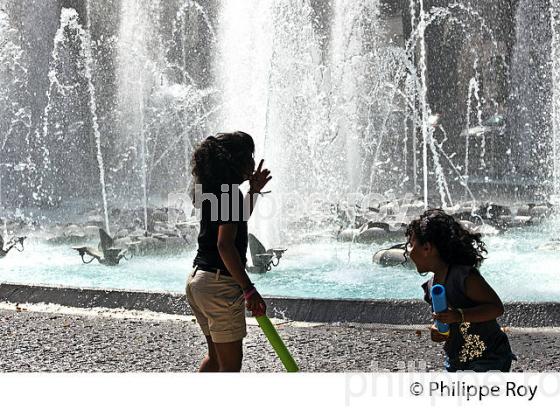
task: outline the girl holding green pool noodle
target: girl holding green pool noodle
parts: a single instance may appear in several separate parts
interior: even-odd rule
[[[242,364],[242,342],[246,334],[245,308],[257,317],[263,317],[266,312],[265,302],[252,284],[245,270],[248,239],[247,221],[253,210],[258,196],[271,178],[269,170],[263,168],[263,159],[255,171],[254,144],[252,136],[240,131],[208,137],[194,151],[192,161],[192,172],[195,184],[193,202],[201,211],[197,253],[188,279],[186,291],[189,304],[207,340],[208,352],[200,365],[199,372],[239,372]],[[248,179],[251,184],[246,198],[239,190],[239,185]]]

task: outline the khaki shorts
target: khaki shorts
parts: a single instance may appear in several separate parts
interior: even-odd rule
[[[194,268],[188,278],[186,290],[187,299],[194,314],[205,336],[210,336],[214,343],[227,343],[241,340],[246,336],[245,303],[241,287],[232,277]]]

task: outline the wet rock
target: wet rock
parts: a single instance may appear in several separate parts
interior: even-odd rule
[[[529,216],[518,215],[514,217],[513,218],[511,222],[511,227],[519,227],[528,226],[533,224],[533,217]]]
[[[529,205],[522,205],[517,208],[516,216],[531,216],[530,213],[531,206]]]
[[[145,233],[146,232],[142,229],[135,229],[130,232],[129,236],[133,238],[136,237],[142,237],[146,236]]]
[[[389,221],[391,222],[387,222],[389,227],[389,233],[390,233],[394,235],[403,235],[403,239],[409,224],[408,222],[401,222]]]
[[[513,215],[500,215],[496,221],[497,225],[502,228],[506,228],[511,226],[513,221],[514,217]]]
[[[555,239],[551,241],[538,246],[536,249],[538,250],[545,251],[560,251],[560,239]]]
[[[91,215],[87,217],[87,224],[90,225],[100,228],[104,227],[104,217],[100,215]]]
[[[159,222],[163,222],[167,223],[168,221],[168,214],[166,210],[163,210],[160,209],[153,211],[151,215],[151,219],[154,223]]]
[[[475,204],[471,202],[466,202],[468,203],[461,203],[457,205],[457,213],[471,213],[476,210],[476,206]]]
[[[424,203],[420,201],[416,201],[412,203],[407,205],[406,206],[406,216],[412,219],[418,218],[424,211]]]
[[[128,229],[124,228],[120,229],[119,229],[115,235],[115,238],[124,238],[128,236],[129,236],[130,233]]]
[[[551,212],[551,208],[545,205],[536,205],[529,210],[529,215],[535,218],[540,218],[548,216]]]
[[[497,228],[488,224],[482,224],[484,225],[479,225],[472,229],[471,232],[475,233],[479,233],[484,236],[494,236],[498,235],[501,231]]]
[[[98,237],[99,235],[99,227],[94,225],[88,225],[83,227],[83,230],[87,237]]]
[[[464,228],[470,231],[472,231],[476,228],[476,224],[474,222],[467,220],[459,220],[459,222],[462,226]]]
[[[402,265],[408,268],[415,268],[414,264],[410,259],[405,257],[405,252],[404,247],[398,247],[400,248],[384,249],[380,250],[375,253],[372,259],[373,263],[384,267],[388,267]]]
[[[337,239],[340,241],[345,242],[349,242],[353,241],[355,237],[359,234],[360,230],[355,228],[346,228],[348,229],[343,229],[338,235]]]
[[[116,240],[116,246],[125,246],[136,255],[156,255],[177,254],[185,251],[189,249],[187,242],[182,237],[174,236],[171,237],[163,234],[155,234],[151,236],[128,237],[123,239]]]
[[[75,224],[70,224],[60,229],[55,229],[49,238],[47,238],[47,242],[53,244],[75,244],[83,242],[86,238],[86,234],[81,227]]]
[[[499,220],[499,217],[505,215],[511,215],[512,213],[509,207],[503,205],[492,203],[486,203],[478,208],[475,213],[481,216],[483,219],[496,221]]]
[[[385,229],[378,227],[369,228],[360,231],[356,237],[355,242],[365,244],[370,244],[387,238],[387,232]]]
[[[400,208],[397,203],[391,202],[392,203],[385,204],[379,207],[379,214],[385,216],[391,216],[396,215],[399,210],[400,212]]]
[[[154,232],[164,234],[168,236],[181,236],[181,232],[176,228],[174,224],[170,224],[162,222],[155,222],[154,228]]]

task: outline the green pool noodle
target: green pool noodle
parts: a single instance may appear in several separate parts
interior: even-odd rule
[[[274,326],[266,315],[258,316],[257,315],[256,319],[263,332],[267,338],[286,369],[289,372],[298,372],[299,368],[280,337],[277,332]]]

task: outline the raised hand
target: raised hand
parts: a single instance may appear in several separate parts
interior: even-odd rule
[[[270,172],[267,168],[263,169],[264,158],[263,160],[262,158],[256,170],[250,178],[250,193],[260,193],[262,190],[271,179]]]

